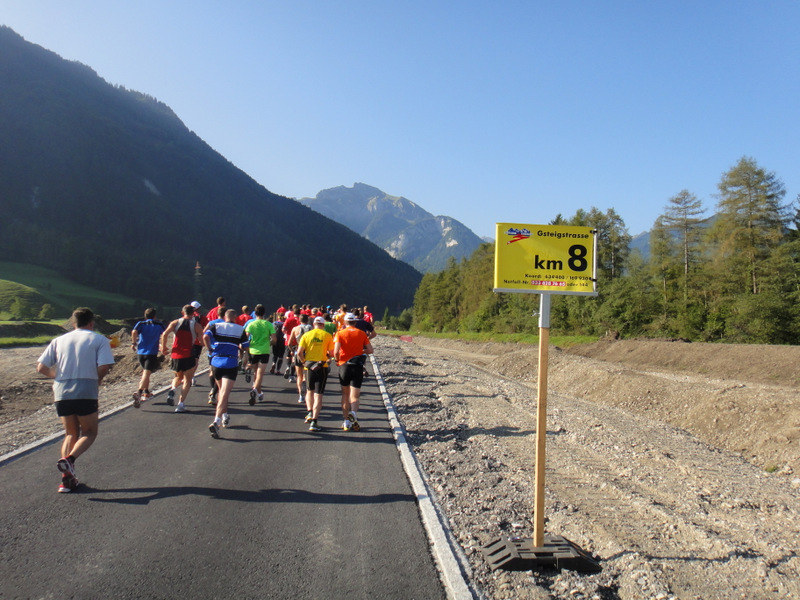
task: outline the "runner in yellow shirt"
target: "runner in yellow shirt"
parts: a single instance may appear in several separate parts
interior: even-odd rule
[[[308,411],[306,418],[310,431],[320,431],[318,420],[329,370],[329,361],[333,356],[334,344],[333,337],[325,329],[325,321],[323,317],[316,317],[313,321],[313,328],[301,337],[298,346],[298,357],[304,366],[306,383],[306,407]]]

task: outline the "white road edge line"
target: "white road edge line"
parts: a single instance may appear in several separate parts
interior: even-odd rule
[[[0,467],[8,463],[64,436],[64,431],[60,430],[53,433],[3,455],[0,455]],[[121,411],[132,407],[132,401],[126,401],[100,414],[99,419],[101,421]],[[154,398],[158,395],[167,391],[171,386],[167,385],[158,390],[153,393]],[[207,368],[195,375],[206,373],[208,370]]]
[[[420,463],[407,441],[404,428],[398,418],[390,396],[387,390],[374,355],[369,355],[373,368],[375,377],[380,389],[403,467],[409,479],[417,499],[422,520],[432,546],[432,553],[439,569],[448,597],[452,600],[474,600],[482,597],[469,585],[467,575],[471,570],[466,557],[454,538],[446,518],[437,504],[435,498],[426,481]]]
[[[440,572],[449,600],[475,600],[483,597],[472,589],[465,574],[471,572],[467,559],[454,539],[446,518],[436,503],[433,495],[425,480],[421,465],[406,439],[404,429],[398,418],[390,396],[387,390],[374,355],[370,355],[375,377],[379,387],[388,416],[397,448],[405,471],[418,502],[421,518],[432,547],[432,553]],[[63,431],[57,431],[0,457],[1,466],[54,441],[64,436]],[[123,410],[131,408],[131,402],[126,402],[100,414],[100,421]],[[154,397],[169,390],[169,385],[154,392]]]

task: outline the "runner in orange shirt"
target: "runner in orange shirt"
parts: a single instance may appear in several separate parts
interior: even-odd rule
[[[373,348],[365,332],[355,327],[356,316],[347,312],[344,318],[345,328],[337,332],[334,350],[334,356],[339,367],[339,376],[342,392],[342,410],[344,418],[342,429],[346,431],[352,430],[359,431],[360,427],[357,418],[360,394],[363,378],[364,364],[366,360],[366,355],[373,353]]]

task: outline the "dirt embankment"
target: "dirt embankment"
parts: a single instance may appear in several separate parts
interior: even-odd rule
[[[641,416],[657,419],[689,431],[701,439],[719,448],[741,454],[744,458],[765,469],[778,470],[786,474],[800,473],[800,377],[800,346],[731,345],[667,341],[631,340],[627,341],[603,341],[562,351],[554,350],[550,355],[549,380],[551,389],[559,393],[624,409]],[[512,361],[500,359],[498,367],[509,376],[530,379]],[[534,360],[532,350],[521,350],[525,356],[516,363],[524,366]]]
[[[800,485],[797,435],[799,411],[796,385],[791,377],[775,382],[772,376],[791,372],[799,349],[638,341],[601,343],[564,352],[551,347],[548,372],[547,459],[545,532],[564,536],[598,557],[603,572],[596,574],[539,570],[524,572],[491,571],[482,553],[483,544],[503,536],[530,537],[534,512],[533,469],[536,432],[537,350],[516,345],[472,344],[417,338],[411,343],[380,340],[376,347],[386,384],[433,491],[470,563],[472,581],[490,598],[639,600],[800,598]]]

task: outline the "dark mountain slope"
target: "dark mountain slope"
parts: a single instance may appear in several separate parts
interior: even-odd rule
[[[291,199],[272,194],[190,132],[168,107],[148,96],[109,85],[86,66],[64,60],[53,53],[29,43],[8,28],[0,27],[0,200],[0,259],[48,266],[81,283],[167,304],[182,304],[194,295],[193,278],[196,260],[202,264],[202,290],[207,303],[221,293],[236,303],[255,302],[368,303],[378,312],[387,306],[394,311],[411,305],[421,274],[360,236]]]

